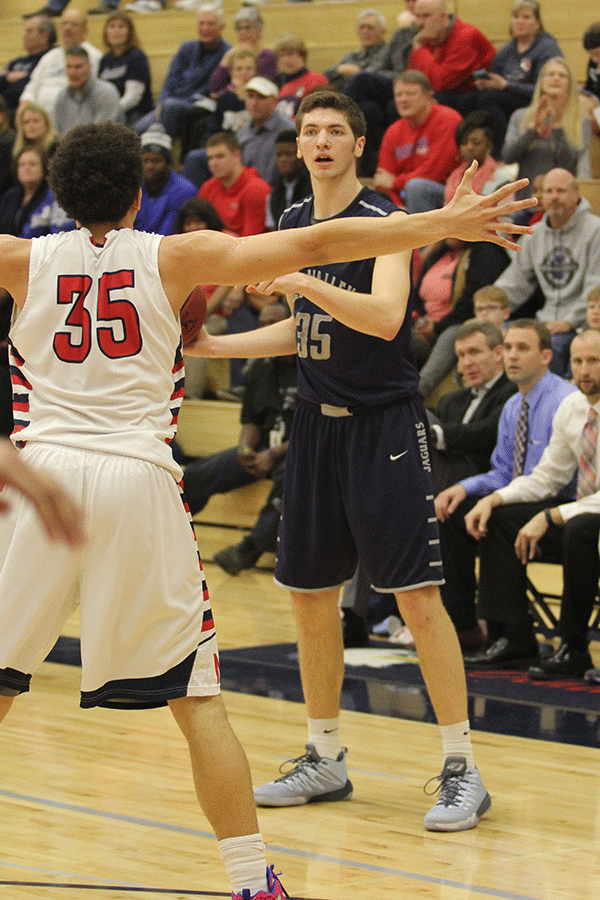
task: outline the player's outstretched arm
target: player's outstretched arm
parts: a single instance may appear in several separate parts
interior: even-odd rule
[[[295,319],[291,316],[286,319],[251,331],[236,334],[210,335],[203,326],[194,344],[185,345],[185,355],[216,358],[259,358],[273,356],[296,355]]]
[[[33,468],[23,460],[7,439],[0,439],[0,483],[8,485],[20,493],[33,503],[48,535],[52,540],[61,541],[75,547],[80,545],[84,542],[83,514],[61,487],[43,473]],[[4,495],[0,495],[0,512],[9,508],[9,503]]]
[[[443,209],[408,216],[399,212],[382,219],[368,218],[339,218],[308,227],[237,239],[226,235],[205,231],[167,237],[163,240],[159,253],[159,264],[167,295],[182,304],[195,285],[204,283],[255,284],[310,266],[381,256],[415,248],[449,236],[468,241],[487,241],[518,249],[516,244],[502,235],[530,232],[529,228],[515,225],[500,218],[520,209],[535,205],[535,199],[503,202],[514,192],[527,185],[526,179],[508,185],[485,197],[473,193],[472,182],[477,166],[475,162],[465,174],[453,200]]]
[[[10,293],[18,307],[22,307],[27,291],[30,250],[31,241],[7,235],[0,235],[0,286]]]

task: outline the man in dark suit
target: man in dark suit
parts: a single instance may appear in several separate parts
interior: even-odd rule
[[[503,364],[503,333],[497,325],[484,320],[472,319],[462,325],[456,336],[455,349],[458,360],[458,370],[463,380],[464,388],[442,396],[434,413],[429,413],[432,441],[432,456],[434,483],[436,494],[464,478],[487,471],[490,464],[490,458],[496,443],[498,421],[505,402],[517,389],[515,384],[507,379]]]

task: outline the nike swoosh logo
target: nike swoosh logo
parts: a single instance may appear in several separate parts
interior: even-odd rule
[[[394,461],[400,458],[405,455],[408,451],[409,450],[406,450],[401,453],[396,455],[391,455],[390,453],[390,461]]]
[[[333,729],[324,729],[324,733],[326,734],[330,734],[335,732],[339,730],[336,728]]]

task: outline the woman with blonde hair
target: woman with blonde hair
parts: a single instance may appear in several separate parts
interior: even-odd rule
[[[514,0],[511,6],[509,25],[510,41],[498,50],[486,72],[476,73],[482,76],[474,78],[477,91],[475,99],[477,108],[486,110],[493,117],[494,144],[493,151],[495,156],[500,153],[509,118],[515,110],[526,106],[531,101],[537,79],[543,65],[548,59],[563,55],[555,38],[544,29],[539,0]]]
[[[579,177],[590,177],[589,152],[590,130],[589,122],[582,112],[579,97],[579,90],[568,63],[561,57],[554,57],[547,61],[541,69],[529,106],[515,111],[510,118],[501,158],[507,163],[519,163],[519,178],[528,177],[531,184],[519,193],[517,199],[531,195],[531,185],[536,176],[558,167],[566,169]]]
[[[15,160],[24,148],[39,147],[46,156],[51,155],[58,142],[58,137],[53,128],[47,111],[42,107],[30,102],[26,102],[19,109],[15,118],[16,136],[12,154]]]

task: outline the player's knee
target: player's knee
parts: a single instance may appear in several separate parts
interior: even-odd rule
[[[413,633],[427,629],[436,618],[444,612],[444,608],[438,586],[426,586],[416,589],[396,593],[396,598],[399,610],[403,619]]]

